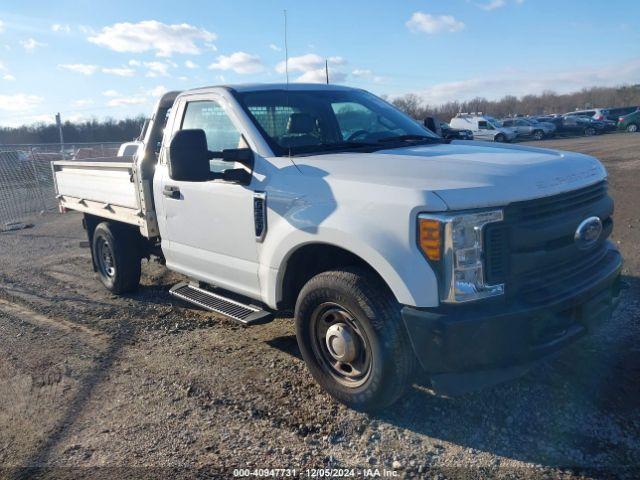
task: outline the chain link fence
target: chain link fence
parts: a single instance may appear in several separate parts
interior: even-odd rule
[[[40,144],[18,145],[0,145],[0,227],[16,222],[30,215],[56,209],[57,205],[53,183],[51,162],[58,160],[79,160],[103,157],[112,157],[116,156],[120,143],[114,143]]]

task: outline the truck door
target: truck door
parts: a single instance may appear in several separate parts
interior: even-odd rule
[[[166,231],[163,235],[162,248],[169,268],[193,278],[259,299],[258,260],[253,211],[254,192],[251,187],[221,180],[201,182],[175,181],[169,178],[165,159],[160,187],[162,197],[164,218],[158,220],[164,223]],[[239,128],[223,105],[223,100],[195,95],[182,100],[178,106],[172,132],[183,129],[204,129],[209,150],[216,151],[231,148],[246,147]],[[233,163],[211,160],[210,169],[217,172],[234,167]]]

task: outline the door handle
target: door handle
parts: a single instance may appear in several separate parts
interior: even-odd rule
[[[163,189],[163,195],[170,198],[175,199],[179,199],[181,198],[180,191],[179,187],[170,185],[165,185]]]

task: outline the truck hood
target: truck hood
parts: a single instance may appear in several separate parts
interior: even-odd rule
[[[583,154],[522,146],[488,144],[484,142],[455,141],[449,144],[438,144],[383,150],[370,153],[349,152],[332,154],[296,157],[291,158],[303,175],[322,176],[327,183],[338,182],[353,182],[366,195],[366,183],[434,193],[442,199],[450,210],[457,210],[506,205],[513,202],[544,197],[580,188],[606,179],[606,170],[597,159]]]

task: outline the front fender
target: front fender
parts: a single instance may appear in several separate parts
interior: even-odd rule
[[[261,255],[259,274],[263,301],[274,309],[283,296],[283,282],[288,261],[295,251],[304,246],[311,244],[325,244],[341,248],[359,257],[368,264],[381,276],[395,296],[399,303],[417,307],[432,307],[438,305],[438,284],[436,275],[414,244],[407,244],[406,237],[400,237],[379,232],[369,236],[354,232],[347,232],[329,227],[320,226],[312,232],[294,228],[282,236],[273,235],[264,243]]]

